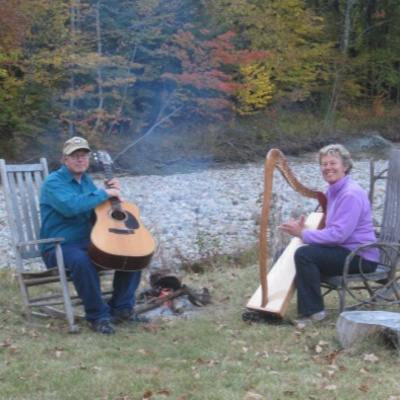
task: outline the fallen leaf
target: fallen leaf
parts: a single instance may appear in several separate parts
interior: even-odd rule
[[[30,332],[29,330],[29,334],[32,338],[36,338],[40,336],[39,335],[37,331],[33,330],[31,330]]]
[[[148,399],[152,397],[153,396],[153,392],[149,389],[147,390],[146,390],[142,397],[142,400]]]
[[[378,361],[379,359],[380,358],[373,354],[367,354],[366,356],[365,354],[364,361],[368,361],[374,363]]]
[[[335,385],[328,385],[325,387],[325,391],[326,390],[332,391],[337,390],[337,386]]]
[[[165,395],[169,395],[170,393],[170,391],[169,390],[165,388],[162,388],[158,390],[157,393],[158,394]]]
[[[362,384],[358,389],[363,392],[366,393],[370,390],[370,387],[366,384]]]
[[[142,326],[143,330],[154,334],[158,333],[159,329],[157,325],[153,324],[147,324]]]
[[[245,395],[244,400],[253,400],[262,399],[263,397],[263,396],[257,393],[253,392],[247,392]]]
[[[321,353],[323,350],[323,348],[319,345],[317,345],[315,350],[317,353]]]
[[[20,351],[18,348],[17,348],[14,347],[10,349],[9,356],[11,357],[16,355],[21,352]]]
[[[328,373],[327,371],[329,378],[333,379],[332,378],[334,377],[335,373],[335,371],[333,370],[328,370]]]

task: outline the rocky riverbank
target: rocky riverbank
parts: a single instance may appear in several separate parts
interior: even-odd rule
[[[133,202],[139,207],[141,220],[157,241],[157,251],[153,262],[164,267],[177,267],[183,262],[195,262],[213,254],[231,254],[255,245],[258,240],[258,231],[261,209],[263,188],[264,166],[262,162],[207,170],[193,173],[164,176],[151,175],[120,178],[124,192],[125,201]],[[277,171],[274,179],[273,216],[276,222],[286,219],[295,214],[308,213],[314,210],[316,206],[315,200],[306,199],[291,189]],[[314,154],[301,157],[289,157],[288,161],[295,175],[306,186],[312,189],[324,190],[326,186],[320,175],[319,169]],[[0,195],[0,267],[13,266],[9,233],[2,189]],[[369,187],[369,159],[357,160],[351,175],[368,191]],[[380,181],[375,192],[374,215],[378,221],[383,204],[384,182]],[[385,160],[375,162],[377,170],[383,169],[386,164]],[[96,180],[101,185],[101,179]]]

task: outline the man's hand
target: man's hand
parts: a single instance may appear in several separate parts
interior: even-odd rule
[[[113,197],[117,197],[121,202],[122,200],[122,196],[121,191],[120,184],[117,178],[113,178],[110,180],[106,180],[104,183],[106,192],[107,192],[109,198]]]

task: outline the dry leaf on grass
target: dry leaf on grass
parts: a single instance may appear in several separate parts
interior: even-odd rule
[[[8,357],[12,357],[20,353],[20,350],[18,348],[14,347],[13,346],[10,350],[8,355],[10,356]]]
[[[149,389],[147,389],[143,395],[142,398],[142,400],[150,399],[153,396],[153,392]]]
[[[165,395],[169,395],[170,393],[169,389],[164,388],[160,388],[162,389],[157,390],[157,394]]]
[[[12,340],[10,339],[5,339],[2,344],[2,347],[10,347],[12,343]]]
[[[366,361],[374,363],[378,361],[379,361],[379,357],[378,357],[374,354],[369,354],[365,355],[365,356],[363,360]]]
[[[245,395],[244,400],[253,400],[262,399],[263,397],[263,396],[257,393],[253,392],[247,392]]]
[[[358,389],[363,392],[366,393],[370,390],[370,387],[366,384],[362,384]]]

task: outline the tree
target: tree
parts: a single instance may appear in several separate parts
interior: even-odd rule
[[[268,74],[268,80],[275,89],[274,96],[277,101],[300,102],[308,99],[323,86],[327,85],[331,77],[327,68],[332,52],[332,43],[324,40],[324,19],[314,13],[311,9],[307,8],[305,2],[301,0],[285,0],[273,2],[238,0],[220,0],[215,2],[214,7],[218,9],[223,21],[232,25],[233,29],[239,33],[241,46],[252,49],[267,51],[271,54],[264,62],[263,70],[264,74]]]
[[[207,30],[203,30],[197,34],[197,38],[190,30],[182,30],[173,36],[173,41],[170,45],[162,47],[162,54],[175,57],[179,61],[175,71],[163,72],[162,78],[175,82],[177,92],[176,97],[178,102],[183,105],[193,113],[203,116],[216,116],[221,117],[222,113],[232,109],[231,98],[240,90],[244,91],[249,84],[245,82],[238,82],[235,78],[240,68],[253,62],[264,60],[268,53],[236,49],[233,42],[236,35],[232,32],[228,32],[212,37],[212,33]]]

